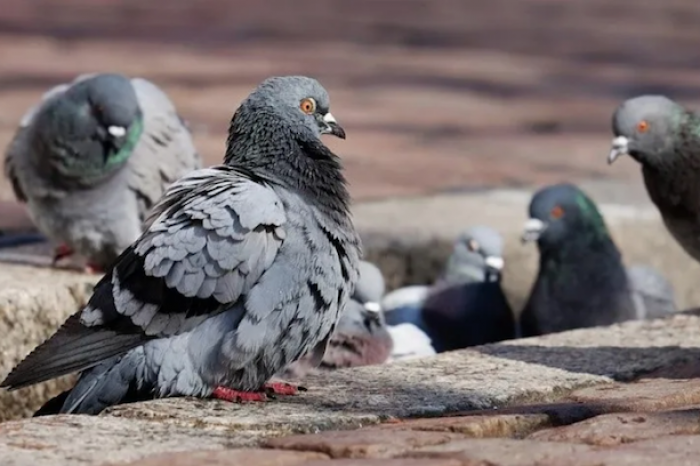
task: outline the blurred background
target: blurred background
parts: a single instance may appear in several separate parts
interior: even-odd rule
[[[50,86],[71,80],[78,72],[115,71],[151,78],[168,92],[193,129],[197,144],[209,164],[221,161],[228,122],[239,101],[261,80],[270,75],[300,73],[317,77],[331,92],[333,113],[349,132],[347,141],[329,142],[344,156],[354,196],[360,199],[505,186],[528,187],[561,180],[595,180],[604,188],[625,181],[640,186],[639,168],[629,159],[608,168],[605,161],[611,136],[609,127],[612,110],[624,97],[645,92],[667,93],[687,104],[697,103],[700,87],[696,70],[700,63],[700,4],[691,0],[363,0],[226,1],[220,0],[4,0],[0,14],[0,145],[5,146],[25,110]],[[3,179],[0,199],[13,199]]]

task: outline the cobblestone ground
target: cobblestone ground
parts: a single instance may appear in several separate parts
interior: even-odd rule
[[[622,98],[644,92],[667,93],[689,104],[700,104],[698,81],[700,4],[692,0],[575,0],[405,1],[273,0],[267,2],[208,0],[145,2],[138,0],[4,0],[0,20],[0,147],[8,142],[22,114],[49,87],[83,72],[114,70],[150,78],[165,88],[191,126],[198,146],[209,164],[220,161],[227,125],[234,108],[256,83],[268,75],[297,73],[317,76],[332,93],[333,112],[348,131],[348,140],[328,142],[344,157],[355,198],[361,199],[502,186],[528,186],[563,180],[600,180],[639,185],[638,169],[629,160],[608,168],[604,161],[608,150],[610,113]],[[132,465],[295,465],[519,466],[700,465],[700,368],[691,364],[648,375],[643,380],[578,390],[554,404],[531,405],[431,419],[399,420],[352,431],[336,431],[271,439],[259,448],[190,453],[147,458]],[[0,231],[28,226],[30,222],[16,203],[0,203]],[[8,185],[0,181],[0,201],[13,199]]]
[[[130,464],[134,466],[181,466],[207,463],[217,465],[296,465],[363,466],[380,465],[435,466],[599,466],[615,465],[656,466],[695,465],[700,451],[700,381],[687,378],[699,376],[697,365],[658,372],[634,383],[607,385],[578,390],[557,403],[521,406],[497,410],[468,412],[458,416],[411,420],[393,420],[381,425],[363,428],[353,431],[333,431],[316,434],[291,436],[266,441],[264,448],[173,454],[147,458]]]

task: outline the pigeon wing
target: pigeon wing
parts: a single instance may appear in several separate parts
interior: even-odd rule
[[[227,166],[218,166],[192,172],[169,188],[162,200],[156,205],[147,231],[118,258],[113,267],[97,285],[86,307],[70,318],[51,338],[36,349],[18,365],[0,386],[18,388],[91,367],[106,359],[126,352],[152,338],[165,337],[187,331],[209,317],[230,308],[249,291],[274,261],[283,241],[286,216],[282,203],[275,192],[262,179]]]

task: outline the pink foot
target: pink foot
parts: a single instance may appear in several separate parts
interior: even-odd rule
[[[85,265],[84,269],[85,273],[90,274],[104,274],[104,269],[98,265],[97,265],[89,263]]]
[[[273,394],[282,395],[297,395],[301,391],[306,391],[306,388],[285,382],[269,382],[264,385],[264,389],[268,392]]]
[[[59,261],[64,258],[72,256],[74,252],[71,247],[65,244],[60,244],[54,249],[54,253],[52,263],[54,266]]]
[[[264,392],[248,392],[235,390],[224,387],[217,387],[212,393],[211,397],[235,403],[252,402],[264,402],[269,400]]]

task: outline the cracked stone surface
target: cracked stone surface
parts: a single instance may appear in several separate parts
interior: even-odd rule
[[[0,423],[0,463],[18,465],[92,465],[104,461],[134,461],[161,453],[225,449],[260,448],[319,453],[334,459],[389,458],[406,457],[503,465],[532,464],[524,461],[557,461],[566,454],[585,455],[656,436],[694,433],[693,421],[700,398],[700,388],[694,380],[656,377],[663,370],[697,362],[700,349],[700,317],[691,312],[658,321],[636,322],[508,342],[382,366],[351,369],[315,376],[304,382],[310,391],[261,404],[232,404],[221,401],[178,398],[116,406],[99,416],[57,416]],[[614,439],[609,430],[626,419],[630,425]],[[507,453],[525,445],[518,455]]]

